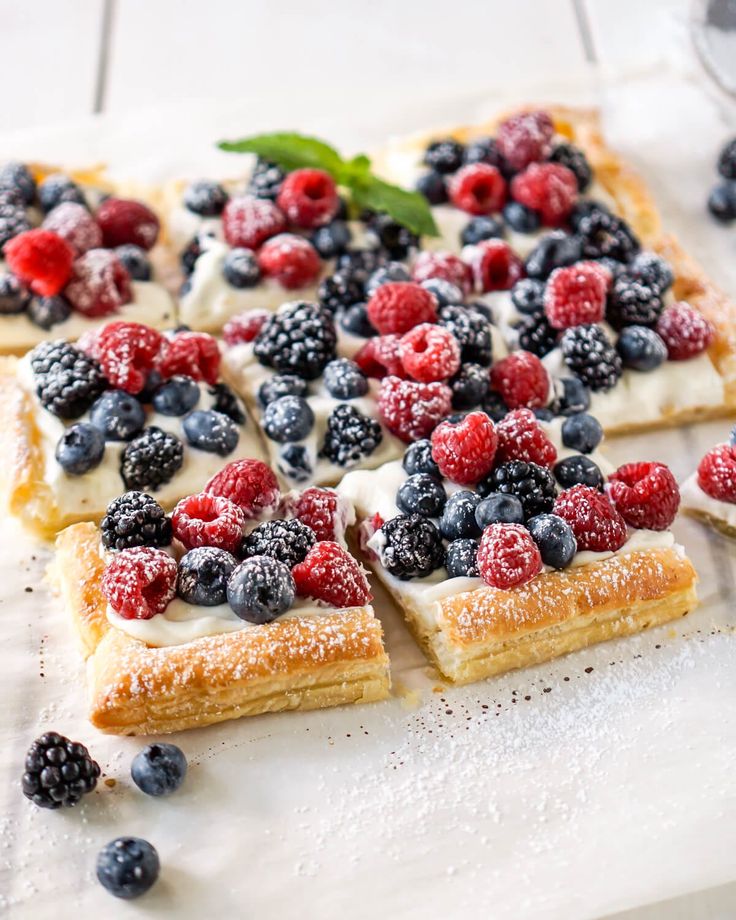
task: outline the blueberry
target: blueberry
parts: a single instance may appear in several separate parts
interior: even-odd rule
[[[430,143],[424,153],[423,162],[430,168],[443,174],[455,172],[463,163],[465,149],[463,145],[451,138],[446,138]]]
[[[507,168],[504,158],[498,149],[495,139],[488,137],[483,138],[478,138],[470,142],[466,148],[464,158],[464,163],[485,163],[496,167],[503,170]]]
[[[366,297],[370,297],[379,287],[387,283],[396,282],[407,282],[411,280],[411,274],[407,268],[403,263],[395,261],[391,261],[376,269],[369,277],[365,286],[365,293]]]
[[[462,304],[464,300],[463,292],[459,286],[445,279],[435,278],[431,278],[421,282],[421,287],[429,291],[434,295],[440,308],[450,305]]]
[[[366,338],[374,336],[377,334],[368,317],[366,304],[361,302],[349,306],[341,313],[340,322],[342,329],[351,334]]]
[[[27,308],[31,299],[31,293],[20,281],[16,276],[8,272],[0,273],[0,315],[9,315],[23,313]]]
[[[638,371],[647,372],[654,370],[667,360],[667,347],[657,332],[647,327],[641,326],[629,326],[622,329],[616,345],[624,366]]]
[[[55,455],[57,461],[65,472],[71,475],[83,475],[99,465],[103,458],[105,447],[105,438],[102,432],[92,424],[82,422],[73,425],[66,429],[56,446]]]
[[[82,190],[70,179],[62,174],[51,174],[40,182],[37,189],[38,199],[44,213],[48,213],[59,204],[65,202],[72,202],[87,205]]]
[[[399,510],[408,514],[417,513],[430,518],[437,517],[441,514],[446,502],[446,495],[442,483],[434,477],[425,473],[416,473],[408,477],[399,488],[396,497],[396,503]]]
[[[307,437],[314,425],[315,419],[314,413],[307,400],[299,396],[288,395],[276,399],[268,404],[265,410],[263,418],[263,426],[266,434],[270,439],[280,443],[300,441]]]
[[[461,490],[450,495],[447,501],[439,523],[440,532],[444,538],[451,541],[467,537],[476,537],[480,536],[481,529],[478,525],[476,517],[476,509],[481,500],[478,494],[469,490]]]
[[[582,259],[582,242],[580,237],[568,234],[561,230],[555,230],[542,237],[528,256],[525,263],[526,273],[528,277],[545,280],[555,268],[570,265]]]
[[[227,588],[227,599],[234,612],[242,619],[255,624],[264,624],[270,622],[288,610],[294,603],[296,588],[289,566],[271,557],[265,556],[253,556],[241,562],[231,575]]]
[[[494,422],[498,422],[506,416],[509,410],[500,394],[494,391],[489,391],[482,401],[482,409]]]
[[[98,854],[96,868],[96,875],[102,886],[117,898],[130,899],[139,897],[149,890],[158,878],[160,867],[159,858],[156,849],[148,842],[138,837],[119,837],[107,844]]]
[[[183,201],[186,208],[196,214],[205,217],[220,216],[228,199],[227,192],[220,184],[209,180],[200,180],[191,183],[184,192]]]
[[[308,393],[308,385],[304,379],[294,374],[276,374],[267,379],[260,385],[257,396],[259,404],[264,409],[272,402],[284,396],[293,396],[306,397]]]
[[[528,234],[536,232],[540,226],[540,217],[538,213],[531,209],[517,202],[511,201],[503,209],[503,217],[505,222],[513,231],[524,234]]]
[[[567,416],[586,411],[590,406],[590,392],[583,382],[578,377],[561,377],[556,382],[557,395],[555,402],[555,411],[560,415]]]
[[[387,261],[385,250],[370,248],[358,248],[341,253],[336,260],[336,272],[351,280],[362,287],[367,280],[370,274]],[[361,298],[355,298],[350,302],[355,302]]]
[[[477,540],[468,538],[453,540],[447,547],[445,563],[448,577],[479,577],[479,572],[477,564],[477,552],[479,544]]]
[[[226,603],[226,591],[228,579],[237,565],[237,559],[230,553],[222,549],[211,547],[198,547],[188,551],[179,561],[177,580],[177,593],[187,603],[199,606],[215,606]]]
[[[72,308],[69,302],[61,294],[49,297],[33,297],[28,305],[28,318],[37,326],[47,331],[52,329],[56,325],[64,322],[71,316]]]
[[[502,222],[494,217],[488,216],[478,216],[470,219],[461,232],[460,237],[460,241],[462,245],[473,245],[485,240],[493,238],[503,238],[505,234],[505,230]]]
[[[285,477],[296,483],[304,483],[310,480],[313,474],[313,466],[308,448],[302,445],[294,444],[287,444],[279,450],[278,469]]]
[[[405,226],[392,218],[390,215],[381,213],[376,215],[366,227],[366,235],[369,241],[386,251],[391,260],[404,260],[419,246],[419,237]]]
[[[9,188],[17,190],[21,197],[24,205],[31,205],[34,201],[36,194],[36,182],[28,169],[24,164],[17,162],[9,162],[0,169],[0,188]]]
[[[224,260],[222,269],[224,277],[228,284],[237,289],[251,288],[258,284],[261,274],[255,254],[252,250],[241,247],[237,247],[230,250]]]
[[[416,190],[425,197],[430,205],[439,205],[448,202],[448,196],[443,175],[435,170],[430,170],[419,177],[416,183]]]
[[[226,414],[212,410],[195,410],[183,419],[182,426],[188,442],[191,446],[207,452],[214,453],[224,457],[231,453],[237,446],[239,439],[239,432],[237,426]]]
[[[152,402],[155,411],[166,416],[182,416],[191,411],[197,404],[200,398],[200,389],[197,383],[192,377],[184,375],[176,375],[164,382],[153,395]]]
[[[495,492],[490,494],[479,503],[476,509],[476,521],[481,530],[494,523],[508,523],[523,524],[525,516],[521,501],[513,494]]]
[[[105,391],[90,408],[90,422],[103,433],[105,440],[116,441],[127,441],[131,439],[142,430],[145,423],[145,412],[142,405],[136,397],[120,389]]]
[[[119,261],[128,272],[133,280],[144,282],[150,281],[152,277],[152,270],[151,263],[145,250],[140,247],[133,244],[125,244],[115,248],[115,254]]]
[[[344,358],[338,358],[328,363],[323,374],[324,384],[330,395],[336,399],[347,400],[364,396],[368,391],[368,381],[364,373],[354,361]]]
[[[729,443],[732,445],[736,445],[736,425],[734,425],[731,430],[729,436]]]
[[[715,186],[708,197],[707,204],[708,209],[712,216],[722,223],[729,223],[736,218],[736,183],[725,181]]]
[[[531,315],[536,314],[543,310],[543,303],[545,287],[544,283],[537,279],[526,278],[519,281],[515,284],[511,290],[511,301],[519,313]]]
[[[426,473],[438,479],[442,478],[438,467],[431,455],[431,443],[429,439],[421,439],[409,445],[404,455],[402,463],[403,469],[410,475],[418,473]]]
[[[540,514],[530,519],[526,525],[538,547],[544,564],[556,569],[562,569],[569,565],[575,555],[577,548],[576,540],[570,525],[559,516],[552,514]]]
[[[572,455],[556,463],[553,469],[554,475],[562,488],[567,489],[579,484],[602,490],[604,479],[600,469],[590,458],[583,455]]]
[[[184,274],[188,276],[194,271],[197,261],[202,254],[203,250],[201,240],[199,236],[194,236],[183,249],[179,257],[180,266]],[[185,293],[182,289],[181,294]]]
[[[489,380],[488,369],[474,363],[464,363],[457,374],[449,381],[452,392],[452,406],[456,409],[468,409],[479,405],[489,391]]]
[[[576,413],[568,417],[563,421],[561,429],[562,443],[567,447],[581,454],[591,453],[601,442],[603,435],[602,427],[596,418],[586,413]]]
[[[137,398],[144,404],[152,403],[153,398],[156,392],[160,387],[163,381],[161,373],[155,368],[148,372],[143,389],[137,394]]]
[[[168,795],[176,791],[183,783],[187,770],[186,757],[180,748],[175,745],[167,743],[154,743],[142,749],[134,758],[131,765],[131,776],[136,785],[147,795],[158,797]]]
[[[311,236],[311,243],[323,259],[332,259],[340,253],[345,251],[351,241],[352,235],[348,224],[343,220],[333,220],[327,225],[317,228]]]
[[[550,409],[546,407],[537,407],[532,410],[535,416],[538,420],[548,422],[554,420],[554,412]]]

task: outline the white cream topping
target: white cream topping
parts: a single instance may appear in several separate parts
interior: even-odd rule
[[[720,500],[709,496],[699,485],[697,472],[693,472],[680,487],[681,503],[682,508],[701,512],[732,527],[736,527],[736,504]]]

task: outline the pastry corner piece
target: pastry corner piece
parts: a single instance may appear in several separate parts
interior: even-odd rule
[[[733,430],[728,441],[717,444],[704,454],[696,470],[681,484],[682,509],[686,514],[699,520],[728,537],[736,539],[736,456],[735,435]]]

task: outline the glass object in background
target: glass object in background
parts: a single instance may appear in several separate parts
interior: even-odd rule
[[[694,0],[691,11],[690,31],[698,54],[706,70],[722,89],[736,97],[736,0]]]

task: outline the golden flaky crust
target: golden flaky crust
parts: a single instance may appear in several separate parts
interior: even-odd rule
[[[121,734],[146,734],[177,731],[248,715],[292,709],[312,709],[352,702],[367,702],[386,698],[389,688],[388,658],[383,647],[381,626],[370,607],[360,607],[316,617],[291,617],[260,627],[203,638],[178,646],[152,648],[110,625],[106,616],[106,603],[99,587],[104,565],[99,549],[99,530],[89,522],[70,527],[57,538],[57,553],[50,575],[59,589],[87,656],[91,722],[103,731]]]
[[[693,508],[681,504],[680,512],[699,521],[727,537],[731,539],[736,539],[736,528],[726,520],[701,509]]]

